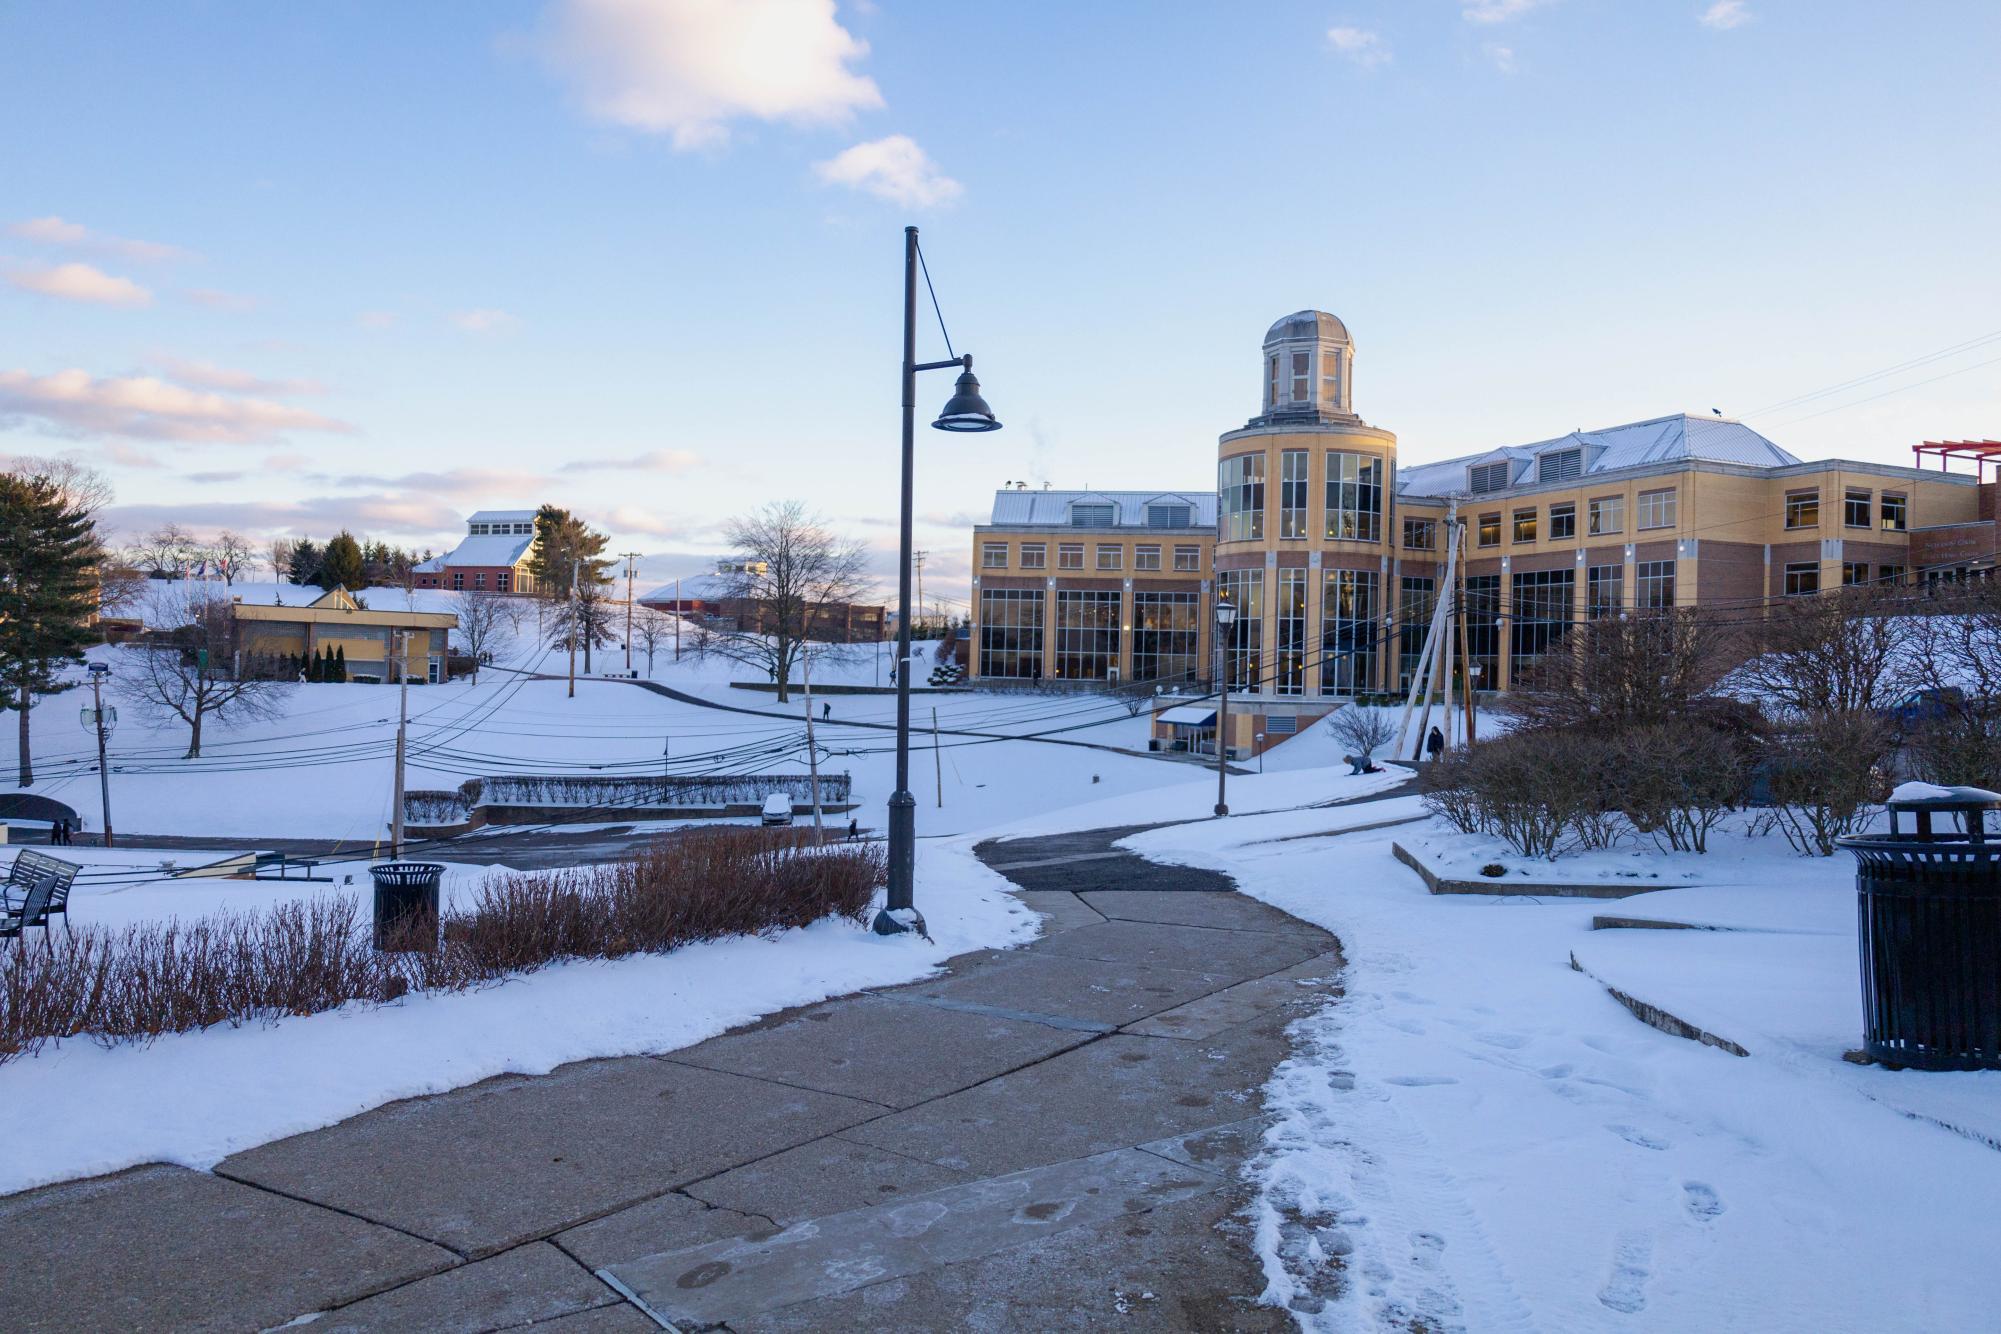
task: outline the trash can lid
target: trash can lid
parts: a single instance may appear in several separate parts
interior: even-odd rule
[[[1942,810],[2001,809],[2001,793],[1970,786],[1947,787],[1921,782],[1906,782],[1895,788],[1886,804],[1890,810]]]

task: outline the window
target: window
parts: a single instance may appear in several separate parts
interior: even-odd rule
[[[1280,364],[1278,356],[1274,355],[1269,358],[1267,403],[1267,407],[1276,406],[1279,400],[1280,378]]]
[[[486,585],[486,573],[483,571],[475,571],[473,585],[476,590],[484,589]]]
[[[1044,642],[1045,597],[1040,590],[982,589],[980,596],[980,676],[1000,678],[1035,679],[1041,677]]]
[[[1477,546],[1482,548],[1495,547],[1500,544],[1500,523],[1501,517],[1499,513],[1491,513],[1479,516],[1477,523]]]
[[[463,571],[454,571],[452,574],[452,586],[454,590],[462,590],[465,585],[465,577]]]
[[[1784,525],[1788,530],[1818,527],[1820,504],[1819,491],[1789,492],[1784,499]]]
[[[1261,654],[1263,609],[1262,604],[1263,570],[1217,572],[1216,581],[1219,597],[1227,597],[1236,607],[1237,614],[1224,647],[1224,677],[1232,690],[1257,691],[1261,684],[1260,659]]]
[[[1436,548],[1436,520],[1404,518],[1402,525],[1402,544],[1406,549],[1430,551]]]
[[[1636,605],[1642,609],[1655,610],[1672,608],[1675,604],[1675,561],[1642,562],[1636,565]]]
[[[1115,571],[1123,568],[1123,547],[1111,544],[1099,544],[1096,548],[1096,568],[1101,571]]]
[[[1133,619],[1132,676],[1135,683],[1174,683],[1194,681],[1197,677],[1199,634],[1199,601],[1196,593],[1141,592],[1134,595]]]
[[[1246,454],[1223,460],[1219,469],[1220,539],[1226,541],[1262,540],[1264,535],[1265,459],[1264,454]]]
[[[1493,463],[1471,466],[1469,470],[1469,490],[1475,494],[1488,493],[1505,489],[1509,484],[1511,465],[1507,460]]]
[[[1542,454],[1537,461],[1537,479],[1540,484],[1572,479],[1580,476],[1582,471],[1582,460],[1581,449],[1576,448]]]
[[[1844,502],[1844,526],[1867,529],[1872,526],[1873,518],[1872,493],[1866,489],[1849,488],[1846,492]]]
[[[469,535],[476,536],[489,535],[489,525],[485,523],[469,523]]]
[[[1514,510],[1512,541],[1517,544],[1533,544],[1538,538],[1538,511],[1534,508]]]
[[[1341,351],[1337,348],[1327,348],[1322,351],[1322,374],[1323,398],[1328,410],[1338,410],[1342,400],[1341,389]]]
[[[1677,492],[1672,489],[1642,493],[1638,497],[1638,511],[1637,528],[1641,530],[1675,527],[1677,522]]]
[[[1587,533],[1592,536],[1616,535],[1623,532],[1623,497],[1613,496],[1593,499],[1588,502],[1587,513]]]
[[[1071,504],[1070,526],[1088,528],[1102,528],[1115,526],[1115,507],[1109,503],[1086,503],[1081,502]]]
[[[1109,680],[1116,672],[1119,653],[1121,593],[1102,591],[1058,591],[1057,608],[1055,676],[1066,680]]]
[[[981,565],[983,569],[1007,569],[1007,544],[1002,542],[983,543]]]
[[[1335,451],[1326,455],[1326,535],[1328,539],[1376,542],[1381,539],[1383,461],[1376,457],[1359,453]]]
[[[1569,626],[1575,578],[1574,568],[1518,573],[1512,576],[1511,663],[1511,683],[1519,686],[1521,677],[1543,656],[1561,641]]]
[[[1623,606],[1623,565],[1614,564],[1589,567],[1587,571],[1586,619],[1595,620],[1618,616]]]
[[[1046,569],[1046,543],[1025,543],[1019,548],[1020,569]]]
[[[1293,352],[1291,356],[1291,401],[1297,404],[1309,402],[1311,398],[1310,377],[1310,354],[1305,352]]]
[[[1060,543],[1058,550],[1058,569],[1082,570],[1084,548],[1081,543]]]
[[[510,569],[505,569],[498,572],[496,576],[496,586],[498,592],[505,593],[511,592],[514,571]]]
[[[1321,670],[1321,694],[1352,694],[1372,689],[1375,679],[1379,576],[1374,570],[1327,570],[1323,598]]]
[[[1283,696],[1296,696],[1304,694],[1306,645],[1307,569],[1286,568],[1278,570],[1274,611],[1276,654],[1273,693]]]
[[[1183,529],[1190,527],[1192,519],[1192,508],[1189,504],[1173,503],[1153,503],[1146,506],[1146,526],[1150,528]]]
[[[1551,506],[1549,514],[1549,539],[1553,541],[1574,540],[1576,533],[1576,507],[1574,503],[1564,503]]]
[[[1798,563],[1789,563],[1784,567],[1783,580],[1783,591],[1786,596],[1810,596],[1820,592],[1820,566],[1813,562]]]
[[[1177,545],[1174,549],[1174,570],[1182,572],[1200,572],[1200,548],[1196,546]]]
[[[1886,531],[1907,531],[1908,499],[1905,495],[1886,493],[1880,499],[1881,528]]]
[[[1404,576],[1401,581],[1401,597],[1397,616],[1399,624],[1399,690],[1407,690],[1419,667],[1423,646],[1435,606],[1435,579],[1428,576]]]
[[[1157,545],[1139,545],[1134,548],[1134,570],[1159,571],[1161,567],[1161,547]]]
[[[1477,672],[1473,674],[1474,689],[1498,689],[1500,586],[1500,575],[1467,576],[1464,581],[1465,599],[1465,630],[1468,659]]]
[[[1842,587],[1865,586],[1869,581],[1870,566],[1865,562],[1843,562]]]
[[[1897,584],[1902,582],[1905,574],[1905,567],[1898,565],[1886,565],[1879,566],[1879,581],[1886,584]]]
[[[1302,539],[1308,536],[1307,518],[1308,496],[1308,452],[1303,450],[1288,450],[1281,453],[1281,475],[1279,537],[1289,539]]]

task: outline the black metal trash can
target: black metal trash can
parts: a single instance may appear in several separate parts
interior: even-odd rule
[[[1931,1070],[2001,1069],[2001,824],[1990,828],[1988,813],[2001,809],[2001,793],[1962,786],[1889,802],[1891,829],[1887,835],[1843,839],[1840,844],[1857,858],[1859,939],[1866,1053],[1884,1065]],[[1916,827],[1905,831],[1906,816]]]
[[[373,907],[376,949],[431,952],[437,948],[441,879],[445,868],[441,864],[388,862],[370,867],[374,884]]]

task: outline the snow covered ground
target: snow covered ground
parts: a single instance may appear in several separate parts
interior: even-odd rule
[[[1362,806],[1173,826],[1127,840],[1147,856],[1227,870],[1247,892],[1338,933],[1348,954],[1344,999],[1296,1028],[1296,1053],[1267,1090],[1280,1113],[1257,1171],[1263,1190],[1258,1225],[1273,1297],[1305,1308],[1308,1327],[1851,1330],[1992,1328],[2001,1282],[1991,1263],[2001,1230],[1988,1205],[2001,1185],[2001,1075],[1898,1073],[1843,1064],[1841,1052],[1859,1044],[1852,861],[1795,858],[1780,840],[1725,842],[1711,883],[1608,902],[1433,896],[1388,851],[1417,826],[1315,838],[1341,826],[1422,813],[1415,797]],[[1599,978],[1743,1044],[1746,1058],[1647,1028],[1569,960],[1572,953]],[[1681,920],[1730,930],[1591,930],[1594,914]]]

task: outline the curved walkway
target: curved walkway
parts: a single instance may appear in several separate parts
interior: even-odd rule
[[[1288,1052],[1287,1023],[1333,993],[1341,956],[1331,935],[1248,898],[1216,873],[1154,865],[1110,846],[1130,829],[983,844],[977,855],[1022,886],[1022,899],[1048,917],[1042,938],[1023,948],[963,955],[923,982],[804,1007],[665,1055],[589,1062],[378,1108],[337,1125],[240,1153],[209,1174],[159,1165],[0,1199],[0,1307],[11,1330],[101,1328],[252,1329],[320,1312],[313,1330],[506,1329],[543,1321],[575,1334],[660,1327],[789,1330],[1075,1329],[1276,1330],[1291,1327],[1286,1313],[1254,1304],[1264,1278],[1236,1216],[1245,1201],[1238,1168],[1259,1142],[1262,1085]]]

